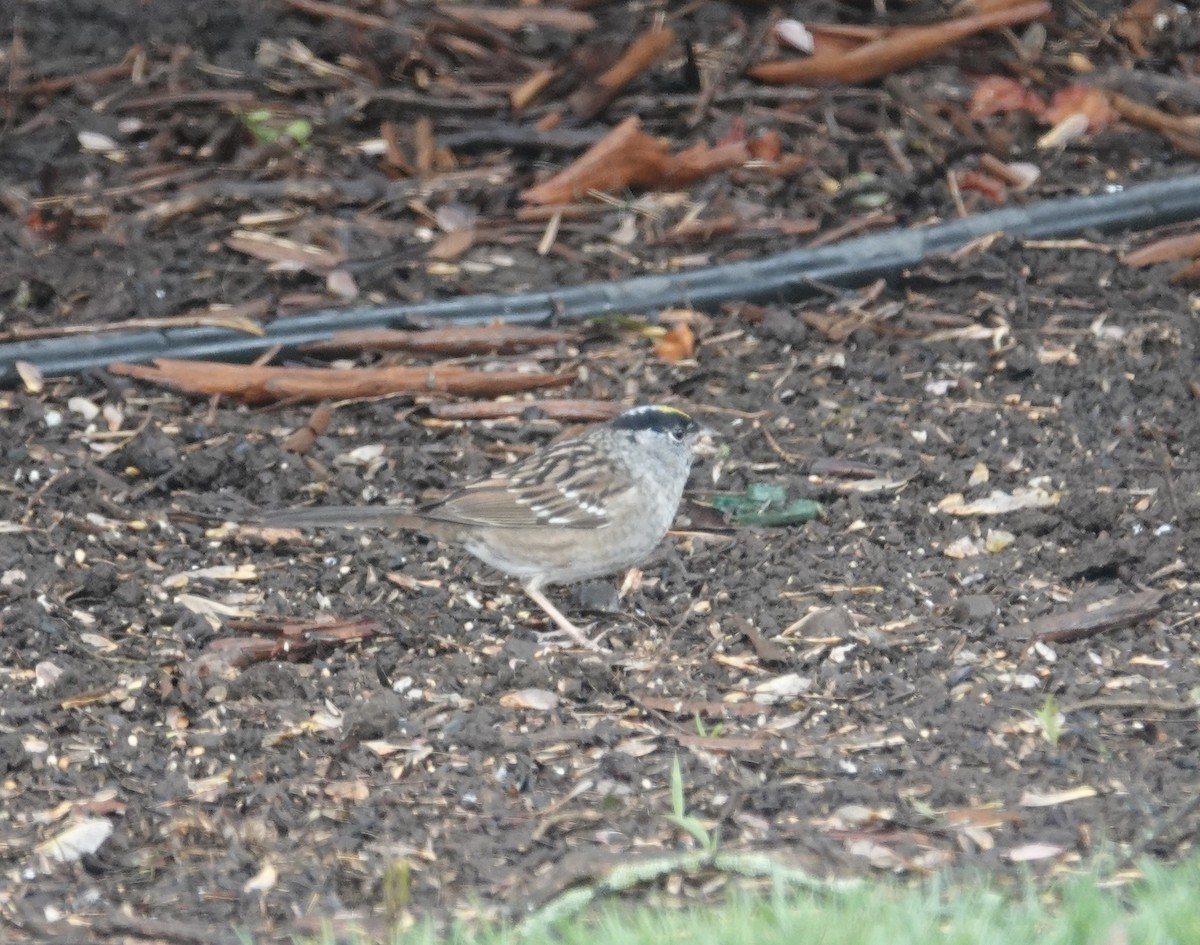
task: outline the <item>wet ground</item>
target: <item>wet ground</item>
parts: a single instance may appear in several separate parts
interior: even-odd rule
[[[899,285],[828,294],[803,306],[736,306],[692,318],[694,357],[666,358],[641,329],[611,325],[512,355],[470,355],[469,365],[576,373],[571,387],[535,396],[679,405],[722,434],[726,453],[696,469],[678,525],[611,612],[580,612],[574,588],[552,595],[607,636],[612,655],[540,647],[543,619],[513,584],[455,550],[407,533],[276,533],[251,524],[256,510],[314,501],[419,503],[548,441],[570,425],[537,416],[458,422],[437,415],[428,396],[341,402],[303,453],[287,438],[313,421],[312,406],[194,398],[99,371],[0,393],[5,435],[0,451],[0,913],[8,937],[229,941],[238,925],[271,937],[333,920],[376,931],[405,911],[420,917],[521,916],[618,865],[692,848],[695,840],[668,822],[672,759],[679,758],[687,808],[731,851],[762,851],[818,877],[978,868],[1001,876],[1073,870],[1100,853],[1122,864],[1187,855],[1196,837],[1200,480],[1196,296],[1168,265],[1132,268],[1120,254],[1153,235],[1048,243],[999,239],[929,263]],[[23,70],[7,96],[0,288],[7,331],[161,317],[268,300],[272,312],[331,305],[348,284],[322,272],[277,270],[224,244],[250,213],[271,214],[279,234],[345,251],[356,304],[579,282],[652,270],[692,253],[714,262],[781,249],[779,220],[858,228],[882,206],[896,226],[955,215],[944,173],[1000,135],[1044,164],[1029,200],[1195,171],[1195,164],[1154,134],[1120,124],[1054,154],[1032,148],[1041,129],[1018,118],[968,124],[977,138],[937,138],[935,121],[959,122],[971,85],[956,53],[896,75],[889,87],[713,104],[694,134],[684,129],[687,63],[674,56],[586,129],[606,128],[631,110],[682,147],[698,134],[714,142],[737,121],[778,131],[804,164],[783,177],[742,170],[696,183],[688,199],[775,224],[683,247],[660,238],[675,206],[662,196],[563,221],[554,253],[537,254],[546,223],[520,219],[516,192],[562,153],[470,143],[433,162],[440,189],[404,202],[209,197],[168,219],[151,211],[199,182],[377,179],[380,157],[355,145],[411,110],[354,97],[368,73],[406,89],[415,74],[469,77],[476,96],[573,46],[561,31],[525,28],[495,61],[470,57],[499,43],[496,29],[386,33],[277,6],[201,5],[172,22],[112,3],[84,29],[61,27],[83,8],[55,2],[0,15],[10,65],[18,36]],[[760,483],[822,503],[820,520],[786,527],[726,527],[706,507]],[[243,92],[314,122],[312,145],[266,154],[222,96]],[[1102,70],[1128,66],[1096,22],[1062,9],[1043,56],[1047,84],[1070,51],[1084,49]],[[699,49],[764,28],[759,8],[707,4],[668,18]],[[476,216],[475,243],[447,261],[426,255],[444,208]],[[1195,38],[1197,25],[1181,15],[1140,66],[1164,74]],[[263,50],[291,39],[356,77],[340,80]],[[717,895],[728,877],[714,872],[654,884],[678,900]],[[463,133],[480,120],[464,105],[432,111],[434,138]],[[975,70],[999,70],[1013,49],[994,35],[968,46]],[[31,84],[121,63],[133,43],[132,72],[39,90]],[[124,157],[79,149],[83,127],[114,136]],[[503,164],[500,183],[445,177]],[[600,32],[619,12],[600,7]]]

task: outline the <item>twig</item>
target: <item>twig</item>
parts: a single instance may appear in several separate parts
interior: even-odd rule
[[[82,73],[67,76],[37,80],[11,90],[9,100],[24,96],[50,94],[64,91],[81,84],[96,85],[128,76],[132,71],[136,54],[140,51],[140,47],[133,47],[119,63],[101,67]]]
[[[733,622],[750,643],[756,654],[762,660],[773,663],[786,663],[790,661],[790,655],[785,649],[767,638],[745,617],[737,613],[731,613],[730,617]]]
[[[839,226],[823,232],[806,244],[806,248],[813,249],[833,243],[859,232],[870,229],[893,225],[896,220],[895,215],[881,210],[876,210],[854,218]]]
[[[1100,696],[1086,699],[1062,705],[1060,711],[1065,714],[1073,712],[1098,709],[1132,709],[1185,714],[1200,711],[1200,702],[1191,702],[1160,700],[1135,696]]]
[[[207,327],[227,328],[259,336],[263,334],[262,327],[252,320],[269,315],[271,303],[265,299],[257,299],[225,310],[156,318],[138,318],[115,322],[80,325],[60,325],[45,327],[18,327],[0,333],[0,342],[50,338],[132,330],[156,330],[172,328]]]
[[[577,117],[585,121],[592,119],[607,107],[623,88],[639,75],[653,66],[663,58],[675,42],[675,34],[670,28],[651,30],[641,34],[632,42],[616,63],[594,81],[572,95],[569,101],[570,107]]]
[[[286,5],[315,17],[342,21],[367,30],[386,30],[392,32],[401,32],[391,20],[382,16],[358,11],[341,4],[326,2],[322,0],[285,0]]]
[[[1050,615],[1003,629],[1003,633],[1013,639],[1035,642],[1071,642],[1135,624],[1161,613],[1165,591],[1151,590],[1125,596],[1098,607],[1080,607],[1063,613]]]
[[[199,90],[165,92],[122,101],[115,108],[120,111],[146,110],[160,108],[175,108],[186,105],[199,105],[252,106],[258,101],[258,96],[253,91],[236,89],[203,89]]]
[[[774,24],[773,17],[767,17],[751,40],[743,45],[740,54],[724,56],[711,78],[707,86],[702,89],[695,104],[684,121],[686,128],[694,129],[704,122],[716,96],[729,75],[740,76],[757,57]]]

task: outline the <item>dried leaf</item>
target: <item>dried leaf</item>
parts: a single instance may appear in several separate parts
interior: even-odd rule
[[[77,139],[83,151],[98,152],[119,151],[119,144],[107,135],[97,132],[84,130],[77,133]]]
[[[32,394],[39,394],[44,388],[44,380],[41,370],[31,362],[18,360],[13,363],[26,391]]]
[[[64,670],[52,662],[48,661],[39,661],[35,666],[35,686],[38,688],[47,688],[52,687],[63,674]]]
[[[348,800],[356,803],[366,801],[370,796],[370,790],[366,781],[361,779],[350,781],[336,781],[327,783],[323,789],[326,796],[338,800]]]
[[[114,829],[111,821],[106,818],[87,818],[74,823],[61,832],[37,845],[34,850],[41,855],[60,863],[76,862],[84,856],[95,852],[111,835]]]
[[[753,702],[760,704],[771,704],[790,700],[808,690],[812,684],[811,678],[801,676],[795,673],[788,673],[762,682],[753,687]]]
[[[1024,807],[1042,807],[1055,806],[1098,796],[1098,792],[1094,787],[1082,785],[1077,787],[1061,790],[1041,793],[1030,790],[1024,792],[1019,804]]]
[[[882,870],[896,870],[903,869],[905,865],[903,858],[893,850],[871,839],[862,838],[850,841],[847,845],[847,850],[850,854],[866,859],[872,867]]]
[[[1007,531],[994,529],[989,529],[986,534],[985,541],[985,547],[989,553],[999,553],[1011,545],[1015,540],[1016,536],[1012,533]]]
[[[269,863],[265,863],[255,875],[245,882],[241,891],[246,894],[256,892],[267,892],[277,885],[278,875],[276,869]]]
[[[1053,858],[1064,852],[1062,847],[1046,843],[1035,842],[1012,848],[1006,855],[1010,861],[1016,863],[1029,862]]]
[[[191,594],[178,594],[175,599],[176,603],[199,615],[209,615],[221,617],[237,617],[248,618],[254,616],[254,611],[205,598]]]
[[[292,271],[306,270],[317,273],[323,273],[335,268],[346,261],[345,252],[337,252],[311,244],[302,244],[292,240],[256,231],[236,230],[224,241],[230,249],[272,263],[271,268]]]
[[[962,536],[946,546],[943,552],[946,557],[957,560],[961,560],[985,554],[985,549],[979,541],[969,536]]]
[[[1039,149],[1055,149],[1063,147],[1080,138],[1086,133],[1089,121],[1086,115],[1077,112],[1069,114],[1039,138],[1036,143]]]
[[[559,703],[559,697],[552,691],[534,688],[528,688],[503,694],[499,699],[499,704],[503,707],[513,709],[526,709],[538,711],[548,711],[557,707]]]
[[[619,741],[613,750],[634,758],[640,758],[654,753],[658,748],[658,740],[654,738],[630,738]]]
[[[523,192],[520,197],[526,202],[542,204],[560,204],[577,200],[591,192],[616,190],[639,186],[681,186],[724,169],[740,166],[750,160],[750,152],[744,140],[711,147],[702,141],[672,156],[665,140],[649,136],[641,131],[639,118],[634,114],[624,120],[574,162],[548,179]]]
[[[967,503],[962,493],[953,493],[942,500],[938,505],[938,511],[958,516],[984,516],[1005,514],[1026,509],[1046,508],[1056,506],[1061,498],[1061,493],[1052,493],[1040,488],[1019,488],[1010,493],[1000,490],[993,490],[987,498]]]
[[[675,363],[682,360],[691,359],[695,353],[695,334],[689,325],[681,320],[671,324],[664,334],[654,340],[653,344],[657,356],[662,360],[668,363]]]
[[[326,277],[326,289],[330,295],[341,301],[347,302],[355,300],[359,294],[357,282],[352,274],[344,269],[338,268],[330,271]]]
[[[450,261],[460,258],[475,242],[475,231],[471,229],[459,229],[448,232],[430,247],[427,254],[429,258],[441,261]]]
[[[800,21],[789,18],[785,18],[778,21],[772,30],[779,41],[802,53],[811,54],[815,51],[815,42],[812,34]]]
[[[252,563],[244,563],[237,565],[218,565],[177,573],[163,579],[160,585],[169,589],[178,589],[197,579],[219,581],[255,581],[259,577],[256,565]]]
[[[67,405],[69,409],[83,417],[85,421],[93,421],[100,413],[100,408],[90,400],[80,396],[74,396],[69,399]]]

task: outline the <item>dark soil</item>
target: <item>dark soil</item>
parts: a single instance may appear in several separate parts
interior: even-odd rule
[[[1167,265],[1135,270],[1119,258],[1130,237],[1052,245],[999,240],[911,273],[902,285],[829,296],[802,308],[734,306],[698,319],[696,359],[667,364],[640,333],[604,328],[579,343],[472,361],[581,372],[566,397],[680,404],[723,435],[729,453],[697,470],[683,517],[614,612],[580,616],[609,631],[612,658],[538,647],[542,618],[508,580],[421,536],[369,532],[280,537],[246,525],[256,511],[312,501],[418,503],[547,441],[564,426],[535,418],[462,424],[439,421],[415,398],[345,403],[303,456],[282,446],[312,409],[200,401],[99,372],[0,394],[0,857],[3,936],[232,942],[236,926],[273,938],[335,920],[377,932],[394,911],[384,887],[408,870],[408,910],[420,917],[520,916],[616,865],[693,845],[667,821],[671,759],[679,756],[689,810],[720,834],[721,849],[767,851],[820,877],[972,867],[1002,875],[1073,870],[1101,849],[1124,861],[1185,856],[1197,836],[1200,488],[1196,301]],[[12,72],[0,149],[0,298],[6,330],[125,321],[269,299],[272,313],[332,304],[323,274],[278,272],[223,245],[247,214],[281,211],[283,235],[345,248],[361,303],[560,285],[776,251],[781,236],[735,234],[684,247],[660,238],[684,208],[650,197],[562,226],[555,253],[535,252],[545,224],[517,220],[518,194],[547,163],[564,164],[579,152],[488,146],[489,115],[444,105],[426,110],[462,170],[507,165],[508,171],[399,201],[227,197],[233,181],[383,180],[379,158],[355,147],[391,118],[409,143],[416,108],[360,96],[364,80],[412,92],[419,72],[445,101],[470,101],[442,81],[454,75],[483,101],[581,43],[598,57],[601,44],[547,29],[467,31],[459,44],[418,39],[429,15],[408,11],[414,32],[371,31],[264,3],[151,4],[60,0],[0,11],[0,47]],[[1025,201],[1196,170],[1156,134],[1119,124],[1055,153],[1034,148],[1042,128],[1018,116],[973,123],[964,117],[974,75],[1013,69],[1012,44],[990,34],[873,87],[770,94],[733,78],[694,132],[683,124],[697,97],[685,57],[667,59],[583,129],[599,134],[630,112],[681,148],[735,127],[774,128],[807,163],[786,178],[738,171],[693,184],[688,198],[721,212],[857,228],[879,206],[900,226],[955,215],[945,173],[998,146],[1044,171]],[[1103,5],[1060,5],[1038,68],[1047,90],[1067,82],[1066,55],[1083,51],[1103,73],[1132,72]],[[762,482],[823,503],[821,520],[789,528],[715,528],[705,503]],[[666,11],[678,34],[701,50],[737,50],[766,28],[766,9],[714,3]],[[168,92],[238,92],[314,123],[313,144],[270,152],[220,100],[175,102]],[[449,205],[476,213],[481,236],[460,260],[435,265],[426,257],[432,214]],[[1146,606],[1102,631],[1030,637],[1037,623],[1113,599]],[[1197,15],[1178,14],[1134,72],[1165,76],[1196,50]],[[1042,489],[1042,506],[993,515],[951,515],[947,498]],[[264,43],[296,41],[357,77],[350,85],[264,53]],[[114,829],[95,851],[54,863],[54,838],[99,817]],[[116,64],[138,43],[138,74],[36,90],[36,82]],[[653,16],[601,6],[594,36],[629,37]],[[207,202],[164,222],[151,209],[199,182],[217,187]],[[338,618],[348,639],[299,636],[268,654],[279,628]],[[872,7],[812,3],[793,13],[856,20]],[[80,149],[81,129],[113,136],[123,158]],[[684,899],[718,892],[709,874],[670,889]],[[527,127],[560,105],[568,87],[511,123]],[[901,4],[910,21],[936,20],[940,4]],[[259,661],[223,647],[257,635]],[[612,240],[626,211],[636,213],[632,242]]]

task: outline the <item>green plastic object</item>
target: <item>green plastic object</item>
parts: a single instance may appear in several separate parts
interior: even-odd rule
[[[738,525],[756,525],[770,527],[781,527],[804,523],[821,516],[822,508],[819,503],[806,499],[788,499],[786,491],[782,486],[768,483],[752,483],[742,495],[715,496],[712,503],[714,508],[723,514],[730,523]]]

